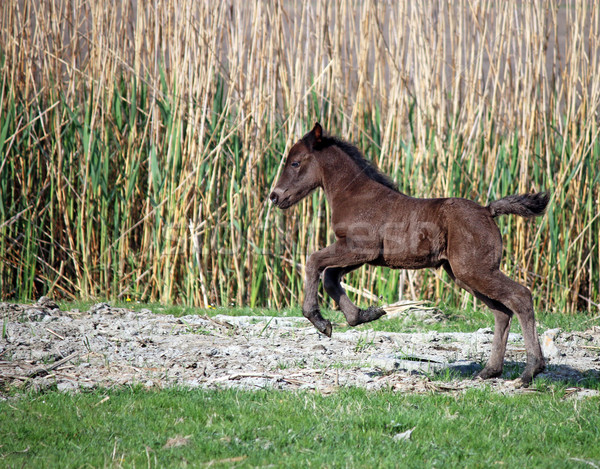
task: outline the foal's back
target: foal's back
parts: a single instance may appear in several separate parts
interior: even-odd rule
[[[488,209],[468,199],[454,198],[419,199],[399,194],[388,199],[388,203],[379,204],[380,210],[387,212],[385,220],[381,225],[382,252],[380,257],[371,264],[382,265],[394,268],[417,269],[429,267],[440,267],[450,258],[449,249],[463,250],[461,243],[467,249],[483,245],[494,252],[501,252],[501,240],[499,231]]]

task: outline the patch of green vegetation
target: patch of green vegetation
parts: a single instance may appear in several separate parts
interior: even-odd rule
[[[441,321],[428,323],[409,314],[394,318],[385,318],[359,326],[358,329],[372,329],[377,331],[398,332],[426,332],[430,331],[445,332],[473,332],[483,328],[494,328],[494,315],[484,306],[474,307],[470,305],[464,309],[459,309],[442,303],[439,307],[445,317]],[[596,313],[580,312],[573,314],[566,314],[544,311],[535,313],[539,333],[549,329],[559,328],[564,331],[583,331],[598,323],[600,319]],[[340,326],[344,330],[350,329],[345,324],[344,317],[340,311],[325,312],[325,315]],[[521,333],[521,328],[517,318],[513,317],[510,332]]]
[[[268,390],[256,392],[233,390],[212,391],[171,389],[160,391],[125,389],[67,395],[55,392],[32,394],[0,403],[0,461],[9,467],[103,467],[116,465],[130,467],[228,467],[235,463],[242,467],[273,465],[279,467],[488,467],[498,465],[506,467],[562,467],[600,463],[600,415],[597,411],[600,399],[571,400],[558,393],[537,393],[505,397],[490,390],[471,390],[459,395],[438,394],[408,395],[388,391],[372,392],[356,389],[345,389],[328,396],[307,392],[293,393]],[[395,435],[414,429],[409,440],[394,439]]]
[[[600,376],[595,370],[589,370],[580,376],[566,377],[555,377],[542,375],[538,375],[531,384],[528,390],[530,392],[538,392],[551,393],[554,395],[564,395],[570,389],[587,389],[600,391]],[[449,383],[458,380],[462,380],[472,378],[474,373],[472,370],[463,370],[450,367],[441,370],[426,374],[431,381]],[[517,363],[506,360],[501,379],[509,381],[518,378],[522,373],[524,369],[524,363]],[[560,368],[561,365],[556,365],[548,364],[546,371],[551,371],[556,367]],[[481,370],[487,361],[483,358],[479,363]]]
[[[538,324],[543,326],[543,329],[548,329],[559,328],[565,331],[583,331],[589,329],[595,325],[600,324],[600,316],[598,313],[580,312],[573,314],[568,314],[557,312],[540,312],[535,314]]]

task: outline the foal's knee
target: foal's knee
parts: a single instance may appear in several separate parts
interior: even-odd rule
[[[310,256],[306,263],[305,268],[305,276],[307,277],[311,277],[318,276],[319,274],[319,269],[317,263],[313,258],[313,256]]]
[[[529,289],[519,284],[518,287],[514,289],[513,293],[510,297],[506,302],[508,307],[517,315],[523,317],[528,317],[533,315],[533,302],[532,295]]]

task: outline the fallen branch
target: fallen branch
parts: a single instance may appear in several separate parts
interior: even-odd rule
[[[55,336],[62,340],[65,340],[65,338],[54,331],[48,328],[45,328],[46,330]]]
[[[49,372],[63,365],[73,359],[79,356],[81,354],[78,352],[74,352],[66,357],[47,366],[38,367],[28,372],[23,378],[33,378],[37,376],[43,376],[49,374]]]

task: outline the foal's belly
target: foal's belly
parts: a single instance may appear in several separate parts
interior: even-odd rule
[[[438,225],[423,222],[413,223],[409,226],[397,225],[388,225],[383,229],[382,249],[379,257],[373,261],[373,265],[380,265],[393,268],[416,269],[431,267],[439,267],[446,259],[445,252],[446,242],[443,234]]]
[[[444,264],[445,260],[437,256],[417,257],[414,256],[401,258],[381,256],[369,263],[370,265],[387,267],[395,269],[414,269],[433,268],[437,268]]]

